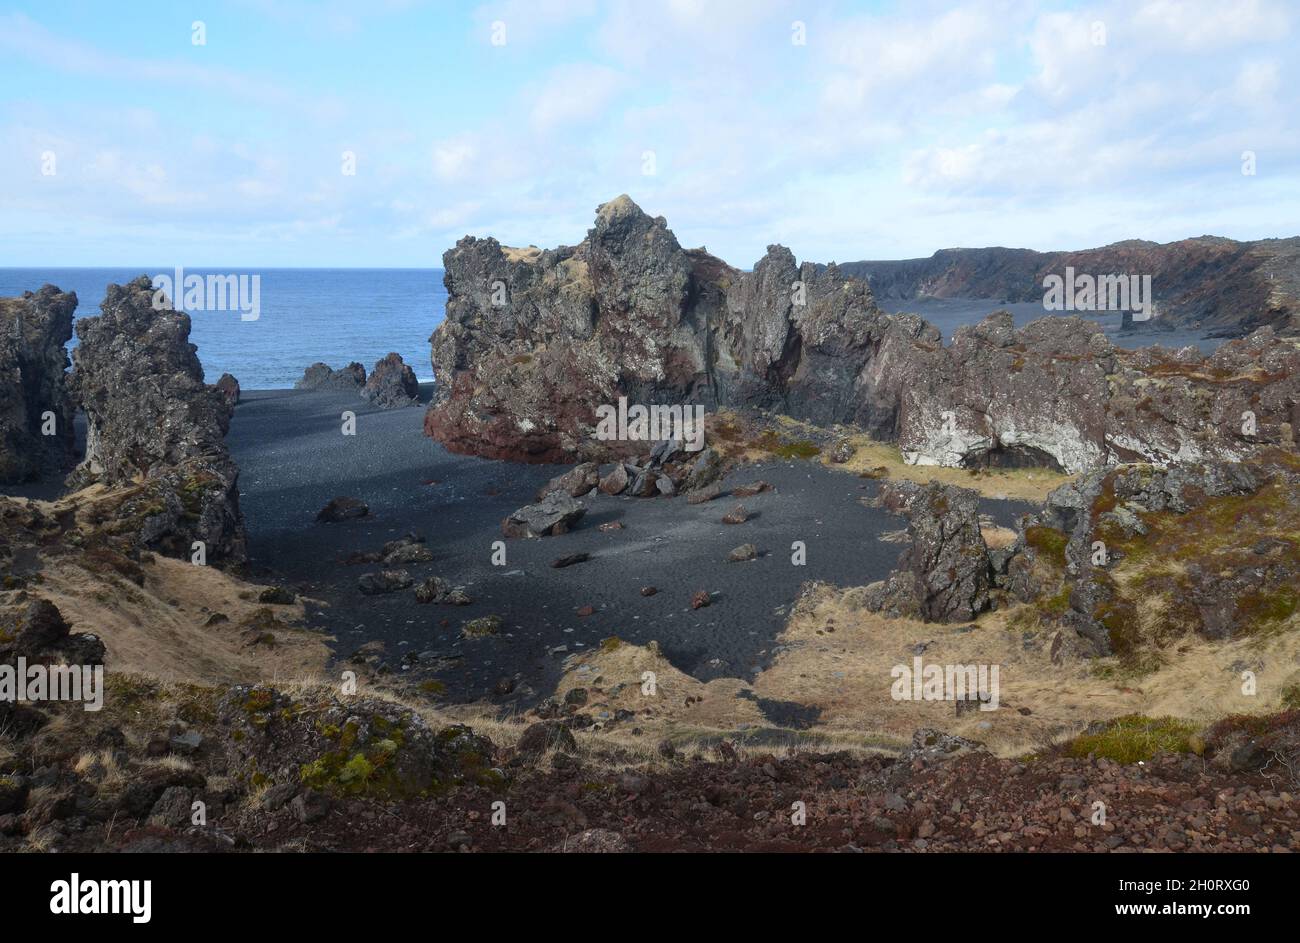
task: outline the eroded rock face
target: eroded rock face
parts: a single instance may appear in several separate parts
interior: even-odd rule
[[[917,347],[896,361],[895,380],[902,388],[897,425],[898,444],[909,462],[950,466],[1043,465],[1074,473],[1106,465],[1139,461],[1163,465],[1190,461],[1241,460],[1265,447],[1291,441],[1300,408],[1300,346],[1264,328],[1244,340],[1228,342],[1207,358],[1190,348],[1176,352],[1156,347],[1130,351],[1113,347],[1098,324],[1076,318],[1046,317],[1016,331],[1009,312],[996,312],[977,325],[959,328],[950,347],[928,350]]]
[[[1293,440],[1300,421],[1300,341],[1275,336],[1267,327],[1204,358],[1192,349],[1126,351],[1112,347],[1098,324],[1071,317],[1045,317],[1017,331],[1006,311],[960,330],[947,348],[939,331],[916,316],[882,314],[868,285],[833,266],[799,265],[787,248],[772,246],[751,272],[741,272],[703,251],[682,249],[662,218],[651,218],[625,196],[599,207],[596,224],[577,247],[515,250],[488,239],[465,238],[444,256],[448,314],[431,339],[437,387],[425,431],[454,451],[531,462],[626,459],[649,446],[597,439],[596,409],[626,396],[630,403],[757,407],[822,424],[851,423],[899,444],[909,462],[952,466],[1037,465],[1073,472],[1119,463],[1233,460]]]
[[[414,373],[410,366],[405,364],[400,354],[390,353],[376,362],[372,371],[361,390],[362,398],[382,408],[393,408],[418,404],[419,386]]]
[[[203,542],[206,561],[240,562],[244,557],[244,532],[238,504],[237,469],[223,442],[231,414],[226,399],[216,387],[205,385],[196,347],[189,342],[190,318],[186,313],[152,308],[153,289],[147,276],[125,285],[109,285],[99,316],[79,320],[76,327],[80,345],[74,351],[70,388],[88,417],[86,458],[68,479],[75,488],[95,483],[122,489],[123,497],[116,511],[118,535],[132,535],[138,546],[189,558],[195,541]]]
[[[895,616],[906,616],[930,622],[969,621],[991,606],[994,583],[989,551],[979,530],[979,493],[935,482],[922,486],[911,486],[902,505],[908,515],[910,544],[900,557],[897,567],[887,580],[867,587],[865,602],[868,608]]]
[[[77,305],[77,295],[46,285],[37,292],[25,292],[21,298],[0,298],[0,483],[17,483],[47,472],[64,472],[74,463],[73,405],[65,387],[65,372],[68,362],[65,346],[72,336],[73,313]],[[54,434],[43,434],[47,428]]]

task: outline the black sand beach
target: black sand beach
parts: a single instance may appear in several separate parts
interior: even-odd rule
[[[227,439],[240,470],[241,504],[247,522],[251,562],[260,578],[281,581],[326,605],[311,608],[313,625],[337,638],[336,653],[344,658],[368,641],[383,641],[389,665],[415,662],[445,684],[449,699],[466,700],[489,696],[498,679],[517,678],[516,699],[525,705],[552,691],[564,655],[597,645],[609,635],[644,644],[654,639],[675,666],[701,679],[752,676],[768,659],[801,584],[810,579],[856,587],[888,575],[901,546],[876,539],[905,522],[860,503],[877,485],[809,461],[778,461],[745,466],[724,482],[724,487],[765,479],[775,490],[741,500],[753,516],[743,525],[724,525],[719,520],[737,501],[727,496],[695,506],[683,499],[611,497],[595,492],[582,499],[589,511],[573,532],[559,537],[506,541],[507,565],[491,565],[502,517],[534,500],[535,490],[565,467],[523,465],[452,455],[422,434],[423,409],[374,410],[353,394],[288,391],[245,392]],[[353,552],[372,551],[410,531],[425,537],[435,559],[405,567],[417,582],[436,574],[473,597],[468,607],[417,603],[412,589],[366,597],[356,588],[359,576],[383,568],[376,564],[345,565]],[[332,497],[357,496],[370,506],[370,517],[334,524],[314,523],[315,515]],[[501,636],[462,641],[463,622],[491,614],[502,617]],[[1010,523],[1027,506],[991,500],[984,509],[1001,523]],[[760,558],[745,563],[726,563],[727,552],[744,543],[756,544]],[[557,570],[549,564],[559,556],[590,553],[590,561]],[[339,430],[344,409],[357,413],[357,434],[346,438]],[[807,545],[807,565],[791,565],[791,544],[798,539]],[[690,597],[700,589],[712,593],[712,606],[692,611]],[[597,525],[618,520],[626,529],[602,533]],[[641,596],[643,586],[657,587],[657,595]]]

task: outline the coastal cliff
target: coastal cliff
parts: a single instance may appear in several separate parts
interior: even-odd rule
[[[1064,276],[1068,267],[1079,273],[1150,275],[1162,324],[1206,329],[1225,336],[1240,336],[1267,325],[1279,331],[1300,332],[1300,237],[1242,242],[1219,237],[1205,236],[1163,244],[1141,240],[1129,240],[1094,249],[1048,252],[1003,247],[943,249],[927,258],[843,263],[840,270],[869,281],[877,298],[906,301],[920,297],[986,299],[999,303],[1035,302],[1043,297],[1045,279],[1051,275]]]

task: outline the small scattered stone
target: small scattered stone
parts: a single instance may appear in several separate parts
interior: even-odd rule
[[[750,518],[746,509],[742,504],[737,504],[733,509],[722,517],[721,522],[725,524],[736,525],[745,523]]]
[[[369,512],[368,505],[358,499],[350,497],[335,497],[315,517],[318,522],[329,522],[334,523],[367,516]]]
[[[590,555],[585,552],[578,552],[557,558],[551,562],[551,568],[563,568],[590,560]]]
[[[730,551],[727,557],[727,562],[744,562],[754,560],[757,556],[757,549],[755,545],[750,543],[746,543],[739,546]]]

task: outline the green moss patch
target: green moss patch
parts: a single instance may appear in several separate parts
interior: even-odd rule
[[[1198,729],[1194,725],[1171,717],[1151,718],[1140,715],[1130,715],[1111,721],[1102,731],[1080,735],[1066,745],[1065,751],[1070,757],[1085,758],[1091,755],[1126,764],[1149,761],[1160,753],[1194,753],[1193,739]]]

